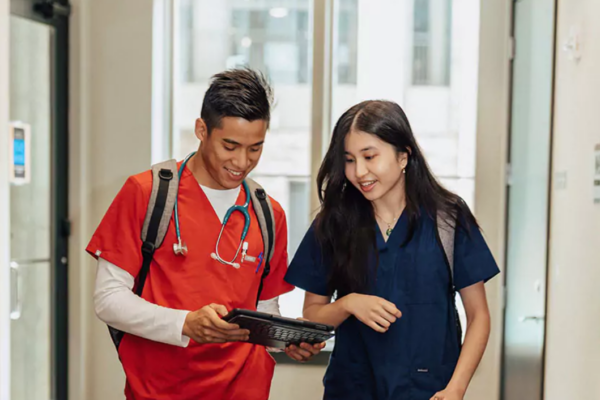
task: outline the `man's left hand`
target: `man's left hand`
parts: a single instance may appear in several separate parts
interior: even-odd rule
[[[305,362],[310,360],[313,356],[317,354],[325,347],[325,342],[317,344],[312,345],[307,343],[301,343],[299,346],[295,345],[291,345],[285,348],[285,352],[289,357],[299,362]]]

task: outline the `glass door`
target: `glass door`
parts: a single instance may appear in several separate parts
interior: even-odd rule
[[[546,286],[548,242],[550,165],[552,122],[555,10],[555,0],[519,0],[514,3],[514,24],[515,56],[513,61],[512,108],[510,147],[510,175],[508,181],[508,208],[505,323],[504,331],[502,400],[542,400],[543,396],[545,328]]]
[[[67,400],[67,242],[69,231],[67,216],[68,148],[67,133],[67,47],[68,6],[62,3],[16,0],[12,0],[10,23],[10,103],[12,166],[10,193],[11,309],[11,400],[46,399]]]

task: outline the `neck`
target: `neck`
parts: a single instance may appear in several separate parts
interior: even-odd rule
[[[391,221],[399,217],[404,209],[406,204],[406,198],[404,186],[404,181],[400,180],[397,184],[388,191],[383,197],[372,202],[375,213],[381,218],[387,221]]]

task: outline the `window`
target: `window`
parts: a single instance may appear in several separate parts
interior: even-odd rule
[[[445,186],[457,193],[473,206],[474,180],[479,7],[448,0],[387,1],[376,7],[368,0],[335,0],[332,33],[332,82],[330,122],[334,123],[347,108],[366,99],[386,99],[395,101],[405,109],[417,138],[433,171]],[[227,68],[244,65],[259,69],[269,76],[275,91],[275,102],[270,129],[260,163],[251,175],[284,207],[288,220],[289,237],[288,254],[293,256],[311,221],[310,192],[317,186],[311,172],[312,26],[312,0],[175,0],[175,52],[172,144],[173,156],[180,159],[199,146],[193,130],[210,76]],[[303,292],[296,290],[280,298],[282,314],[291,317],[302,316]]]
[[[450,81],[450,50],[452,34],[451,25],[451,0],[414,0],[413,37],[412,80],[413,85],[429,85],[448,86]]]
[[[173,83],[173,115],[172,142],[173,156],[179,160],[198,148],[199,143],[194,134],[194,123],[199,116],[203,98],[211,76],[226,69],[246,65],[263,72],[270,80],[274,88],[275,102],[272,112],[270,130],[267,135],[260,163],[250,175],[274,198],[281,204],[288,218],[289,238],[288,254],[292,257],[309,226],[311,138],[310,134],[312,49],[312,39],[309,0],[221,0],[217,1],[197,0],[175,0],[174,43],[175,61]],[[293,317],[301,316],[303,293],[297,290],[281,299],[280,303],[283,314]]]

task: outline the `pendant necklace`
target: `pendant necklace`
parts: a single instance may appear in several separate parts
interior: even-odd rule
[[[382,218],[379,214],[375,213],[387,226],[387,228],[385,232],[387,237],[389,237],[391,234],[393,230],[393,226],[396,221],[398,218],[399,217],[394,218],[392,222],[390,223],[389,223]]]

